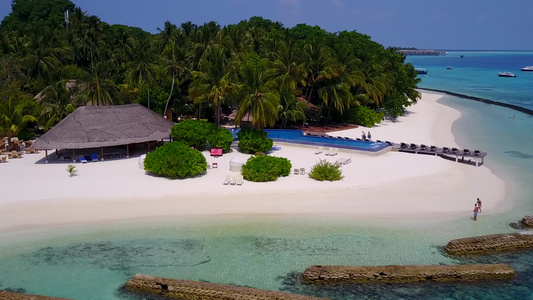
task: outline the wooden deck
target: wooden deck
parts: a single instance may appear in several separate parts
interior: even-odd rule
[[[469,163],[475,164],[475,166],[479,166],[483,164],[484,157],[488,154],[479,150],[461,149],[456,148],[452,147],[439,147],[431,145],[430,146],[422,144],[419,145],[411,143],[399,143],[385,142],[392,146],[394,150],[401,152],[430,155],[440,156],[446,159],[455,160],[456,162]]]

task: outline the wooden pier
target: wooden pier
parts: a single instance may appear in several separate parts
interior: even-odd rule
[[[396,151],[416,154],[420,154],[440,156],[446,159],[454,160],[457,162],[461,162],[466,163],[471,162],[475,163],[475,166],[481,166],[484,162],[484,157],[488,154],[479,150],[461,149],[456,148],[452,147],[437,147],[433,145],[429,146],[422,144],[418,145],[413,143],[396,143],[385,141]]]

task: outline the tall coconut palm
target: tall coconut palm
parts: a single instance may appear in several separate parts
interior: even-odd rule
[[[229,62],[229,58],[226,50],[223,46],[215,44],[216,45],[210,45],[199,63],[199,67],[200,71],[193,72],[194,81],[190,84],[189,93],[189,98],[196,104],[200,104],[206,102],[212,102],[215,106],[215,114],[217,126],[220,126],[220,107],[225,95],[230,89],[230,85],[227,79],[227,70]]]
[[[281,85],[279,92],[280,103],[279,108],[279,117],[278,117],[281,121],[281,127],[284,128],[289,121],[294,122],[300,121],[305,122],[306,116],[305,111],[308,107],[307,102],[302,101],[298,101],[296,97],[297,91],[291,87],[291,83],[287,80]]]
[[[180,78],[181,83],[190,72],[189,65],[189,61],[186,49],[184,45],[178,45],[176,41],[172,41],[165,49],[162,55],[161,60],[167,74],[171,74],[172,78],[171,89],[163,113],[164,116],[166,116],[166,112],[171,98],[173,94],[176,77]]]
[[[237,78],[237,82],[235,91],[242,97],[236,115],[235,123],[239,125],[243,117],[249,112],[253,119],[251,123],[255,128],[262,128],[266,126],[274,126],[278,116],[280,97],[275,88],[276,84],[273,78],[273,70],[267,68],[267,60],[260,58],[257,54],[252,52],[244,56],[238,69]]]
[[[115,97],[117,93],[117,87],[115,83],[109,78],[109,73],[105,66],[109,65],[105,62],[99,62],[96,66],[90,80],[82,83],[81,88],[81,93],[76,97],[78,101],[85,103],[91,103],[92,106],[107,105],[113,104]]]
[[[149,85],[153,79],[154,73],[154,61],[151,49],[150,48],[150,42],[147,38],[143,40],[139,40],[134,46],[133,55],[133,59],[129,66],[129,70],[127,76],[132,83],[139,85],[144,84],[147,90],[147,106],[150,110],[150,90]]]

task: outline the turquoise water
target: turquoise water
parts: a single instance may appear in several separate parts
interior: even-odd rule
[[[450,51],[444,56],[407,56],[407,62],[411,62],[415,67],[428,69],[428,75],[419,75],[422,80],[420,87],[445,90],[517,105],[533,110],[533,72],[522,72],[521,67],[533,65],[533,51],[525,52],[485,52],[463,51]],[[511,71],[518,77],[514,78],[498,77],[498,72]],[[452,66],[454,70],[448,70],[446,66]]]
[[[439,102],[461,110],[462,116],[452,127],[458,143],[463,148],[478,148],[489,152],[484,164],[498,176],[510,183],[506,201],[513,204],[509,211],[495,214],[485,210],[477,222],[470,221],[470,212],[453,220],[425,223],[404,221],[295,216],[231,216],[146,220],[61,227],[46,229],[0,233],[0,288],[23,292],[78,299],[136,299],[131,295],[122,293],[120,287],[137,272],[159,276],[224,283],[328,297],[337,299],[533,299],[533,251],[523,251],[502,255],[457,259],[444,256],[440,249],[451,239],[469,236],[518,231],[510,226],[524,215],[533,212],[533,187],[531,183],[533,172],[533,117],[509,109],[454,97],[446,96]],[[316,287],[301,285],[297,277],[308,265],[321,264],[381,265],[386,264],[444,264],[473,262],[490,263],[509,262],[520,275],[515,280],[500,282],[451,284],[383,285],[354,285],[339,287]]]

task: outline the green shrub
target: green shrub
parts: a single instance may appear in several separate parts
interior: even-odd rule
[[[18,132],[17,137],[20,140],[33,140],[35,137],[35,135],[34,131],[28,128],[23,128]]]
[[[343,179],[342,173],[339,166],[336,165],[325,160],[321,160],[321,161],[315,164],[311,169],[309,173],[309,177],[319,181],[337,181]]]
[[[384,115],[380,112],[377,112],[365,106],[354,106],[347,110],[345,116],[345,120],[350,123],[355,124],[361,125],[367,127],[371,127],[376,124],[380,123]]]
[[[250,181],[259,182],[275,181],[280,176],[289,176],[292,166],[292,165],[288,159],[280,157],[268,156],[253,156],[249,158],[242,168],[242,172],[243,178]]]
[[[202,120],[185,120],[173,126],[172,129],[171,136],[177,141],[183,142],[189,146],[202,150],[205,146],[208,138],[216,128],[216,125],[206,122]]]
[[[207,167],[206,159],[200,151],[190,148],[187,144],[180,142],[170,142],[158,148],[154,151],[147,154],[144,163],[145,170],[157,175],[172,178],[184,178],[193,177],[206,171]]]
[[[272,139],[268,138],[268,133],[262,130],[251,128],[250,129],[246,128],[247,129],[241,129],[237,134],[239,141],[238,145],[241,150],[246,153],[253,154],[259,152],[268,152],[272,147],[273,143]]]
[[[230,130],[229,130],[225,128],[220,128],[218,129],[214,129],[214,130],[208,137],[209,146],[212,148],[222,148],[225,152],[229,151],[231,144],[233,140],[233,135]]]

